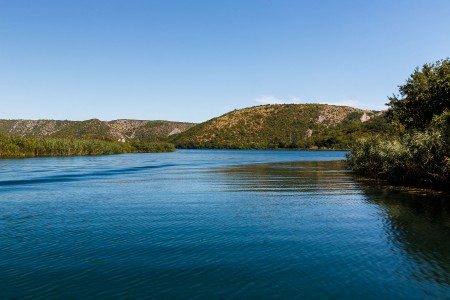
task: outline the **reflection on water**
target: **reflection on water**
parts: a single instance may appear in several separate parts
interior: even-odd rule
[[[232,177],[223,185],[231,192],[253,192],[265,195],[272,193],[285,196],[290,195],[297,198],[311,196],[311,201],[321,196],[342,196],[341,201],[352,195],[363,195],[364,202],[374,205],[379,209],[377,214],[381,221],[388,240],[399,254],[408,277],[419,284],[423,284],[425,295],[434,295],[427,288],[434,285],[443,288],[442,293],[436,294],[450,297],[449,291],[450,281],[450,196],[440,192],[394,187],[381,186],[369,181],[355,181],[343,162],[339,161],[323,162],[316,161],[312,162],[292,162],[280,164],[260,164],[237,166],[219,170],[228,177]]]
[[[231,191],[239,192],[241,191],[254,192],[258,191],[266,193],[274,192],[291,193],[296,196],[299,193],[317,193],[321,194],[332,193],[336,191],[342,192],[347,190],[352,194],[355,184],[349,180],[341,180],[343,176],[348,172],[343,161],[332,161],[328,162],[314,161],[308,161],[304,162],[293,162],[273,164],[254,164],[235,166],[219,170],[224,173],[234,178],[224,185]]]
[[[377,204],[382,210],[385,217],[384,223],[386,232],[396,246],[404,250],[407,255],[415,261],[412,270],[413,275],[418,281],[434,281],[439,284],[450,284],[450,199],[447,195],[428,192],[411,190],[409,191],[388,190],[373,186],[365,183],[362,187],[369,202]]]
[[[450,299],[450,217],[449,200],[443,196],[379,187],[355,180],[342,161],[324,161],[342,159],[345,153],[332,152],[220,151],[179,151],[151,156],[142,154],[104,157],[50,158],[0,162],[0,298],[179,298],[300,299],[304,298],[347,299]]]

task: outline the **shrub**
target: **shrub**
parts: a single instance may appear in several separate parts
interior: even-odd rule
[[[356,144],[352,147],[351,152],[347,157],[347,161],[350,167],[359,175],[388,180],[397,183],[407,183],[421,186],[436,187],[443,187],[450,179],[450,147],[443,133],[439,131],[426,131],[409,133],[402,136],[388,139],[371,138],[358,140]]]

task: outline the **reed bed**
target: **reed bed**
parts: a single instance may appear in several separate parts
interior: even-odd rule
[[[44,137],[28,137],[9,135],[0,135],[0,158],[34,157],[47,156],[70,156],[93,155],[102,155],[119,154],[139,152],[167,152],[175,150],[174,146],[168,143],[152,142],[142,142],[122,143],[113,141],[101,140],[76,139]]]

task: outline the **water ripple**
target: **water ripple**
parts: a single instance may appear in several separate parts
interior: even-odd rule
[[[406,299],[447,298],[450,294],[449,228],[450,210],[444,205],[435,206],[437,199],[369,186],[355,180],[341,162],[295,161],[296,152],[212,152],[183,151],[170,158],[170,154],[159,155],[160,162],[147,155],[88,158],[83,166],[83,158],[36,160],[42,169],[37,168],[32,160],[18,161],[25,165],[14,179],[10,178],[12,167],[0,175],[0,298],[46,299],[51,298],[77,298],[88,299],[111,298],[135,299],[162,298],[259,298],[323,298]],[[41,188],[10,190],[6,188],[32,184]],[[261,162],[266,154],[270,163]],[[59,171],[56,165],[58,161],[63,165]]]

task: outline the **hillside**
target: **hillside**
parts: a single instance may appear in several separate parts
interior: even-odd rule
[[[263,105],[233,111],[195,126],[184,132],[170,137],[169,141],[173,143],[179,148],[206,148],[265,149],[288,148],[315,149],[347,149],[358,137],[371,135],[383,132],[389,132],[390,128],[382,112],[363,110],[351,107],[316,104],[286,104],[284,105]]]
[[[166,139],[172,133],[185,131],[196,124],[190,123],[163,121],[131,120],[124,119],[111,121],[101,121],[97,119],[90,119],[92,120],[80,121],[42,120],[0,120],[0,134],[27,136],[42,136],[63,138],[90,139],[97,139],[119,141],[125,142],[128,141],[157,141]]]

